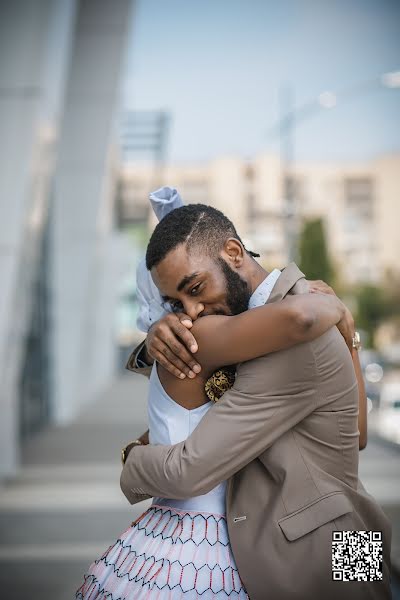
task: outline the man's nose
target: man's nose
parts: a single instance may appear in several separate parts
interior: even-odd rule
[[[195,321],[201,314],[204,310],[204,304],[200,302],[185,302],[185,311],[192,320],[193,321]]]

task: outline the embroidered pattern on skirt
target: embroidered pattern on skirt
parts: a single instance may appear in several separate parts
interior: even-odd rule
[[[82,585],[76,593],[76,600],[139,600],[151,598],[158,600],[174,600],[181,597],[192,599],[230,598],[248,600],[230,548],[226,521],[225,517],[218,515],[183,512],[168,507],[152,506],[127,529],[114,544],[110,546],[102,556],[91,565]]]

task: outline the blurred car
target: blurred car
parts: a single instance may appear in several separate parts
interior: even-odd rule
[[[370,399],[374,408],[378,408],[382,382],[386,369],[386,365],[382,356],[377,351],[366,349],[360,351],[360,361],[364,377],[367,395]]]
[[[380,403],[378,423],[378,432],[381,436],[394,442],[400,444],[400,373],[396,372],[389,377],[382,385],[380,399]]]

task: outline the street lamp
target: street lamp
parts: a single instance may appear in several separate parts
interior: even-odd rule
[[[325,91],[320,94],[317,99],[317,102],[321,108],[329,109],[335,107],[339,100],[346,100],[358,96],[367,91],[373,91],[379,89],[379,87],[385,87],[391,89],[395,89],[400,88],[400,71],[394,71],[392,72],[387,72],[378,77],[365,81],[344,89],[340,92],[338,94],[332,91]]]
[[[389,88],[400,88],[400,71],[395,71],[393,72],[389,72],[382,75],[381,78],[382,85]]]
[[[381,75],[344,88],[337,93],[330,90],[323,91],[315,98],[296,108],[293,101],[294,96],[292,87],[287,86],[281,90],[280,101],[282,117],[278,122],[268,133],[268,137],[278,136],[280,140],[282,179],[282,185],[284,204],[283,216],[285,217],[285,234],[289,260],[294,260],[296,256],[297,240],[297,215],[295,182],[289,178],[291,164],[294,160],[294,132],[297,124],[314,116],[323,110],[328,110],[336,107],[338,103],[358,97],[383,87],[390,89],[400,89],[400,70],[385,73]]]

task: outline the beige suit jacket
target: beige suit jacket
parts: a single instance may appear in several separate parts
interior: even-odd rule
[[[173,446],[134,447],[121,474],[121,488],[130,502],[135,503],[148,496],[186,498],[206,493],[223,480],[229,479],[226,502],[227,520],[231,545],[241,578],[252,600],[303,600],[307,599],[340,600],[386,599],[391,597],[389,576],[391,531],[388,520],[374,499],[366,493],[358,478],[358,390],[350,354],[339,332],[334,328],[315,340],[238,365],[236,383],[205,416],[188,440]],[[383,582],[341,582],[332,580],[332,532],[341,530],[352,531],[370,530],[383,532]],[[272,292],[268,302],[280,301],[286,294],[307,292],[307,285],[301,273],[293,263],[283,271]]]

